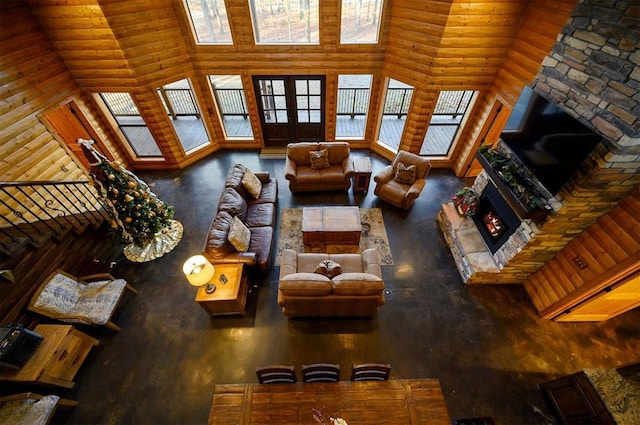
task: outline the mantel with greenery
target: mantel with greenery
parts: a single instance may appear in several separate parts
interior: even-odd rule
[[[506,188],[516,201],[516,212],[523,218],[541,218],[547,215],[549,208],[546,203],[535,188],[535,186],[516,163],[506,155],[488,146],[483,146],[478,149],[478,158],[485,169],[500,190],[503,185]],[[504,197],[504,190],[501,191]],[[513,202],[509,203],[514,207]],[[508,197],[505,198],[510,201]]]

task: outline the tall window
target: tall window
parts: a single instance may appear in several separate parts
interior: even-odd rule
[[[158,92],[167,112],[171,119],[171,122],[182,146],[186,153],[209,143],[208,136],[204,125],[202,121],[200,111],[188,79],[184,79],[158,88]]]
[[[190,23],[198,44],[231,44],[233,43],[224,0],[184,0],[185,7],[190,18]]]
[[[340,40],[341,44],[366,43],[377,43],[378,41],[382,8],[385,0],[342,0],[341,9],[341,25]]]
[[[401,138],[406,121],[406,116],[410,106],[414,88],[409,85],[393,79],[389,79],[384,102],[383,116],[381,121],[378,142],[395,151],[399,148]]]
[[[441,91],[438,98],[431,120],[420,151],[420,155],[435,156],[444,156],[448,155],[451,147],[456,138],[462,122],[469,110],[471,103],[477,91]]]
[[[372,75],[338,75],[338,82],[337,110],[336,125],[336,138],[351,138],[364,139],[366,124],[369,107],[370,95],[372,79]]]
[[[253,138],[253,134],[250,122],[248,118],[248,111],[241,77],[236,75],[212,75],[208,76],[216,102],[218,113],[221,118],[225,136],[231,138],[236,137],[249,138]]]
[[[162,154],[157,144],[146,125],[138,109],[129,93],[100,93],[99,95],[108,109],[127,141],[137,157],[162,157]]]
[[[255,40],[257,44],[319,44],[319,0],[267,0],[249,0]]]

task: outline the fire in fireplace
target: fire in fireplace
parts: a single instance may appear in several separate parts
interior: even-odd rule
[[[491,253],[495,253],[517,229],[521,221],[520,219],[507,203],[493,183],[489,182],[480,197],[478,209],[473,219]]]
[[[505,231],[506,227],[498,215],[492,210],[491,210],[483,215],[483,221],[485,226],[491,237],[495,240],[499,239]]]

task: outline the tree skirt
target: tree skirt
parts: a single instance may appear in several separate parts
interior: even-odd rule
[[[280,265],[281,254],[284,249],[292,249],[298,252],[323,252],[334,253],[345,252],[345,246],[341,245],[327,245],[316,247],[304,247],[302,239],[302,208],[296,209],[282,209],[281,214],[280,225],[276,252],[275,265]],[[392,265],[394,264],[382,215],[381,209],[377,208],[359,208],[362,228],[362,232],[359,247],[354,247],[353,252],[361,252],[366,249],[375,247],[378,252],[381,265]]]
[[[165,228],[156,234],[155,238],[145,246],[141,247],[132,243],[128,245],[124,248],[124,254],[127,259],[134,262],[147,262],[155,259],[161,257],[175,248],[183,237],[183,226],[178,220],[170,220],[170,224]]]

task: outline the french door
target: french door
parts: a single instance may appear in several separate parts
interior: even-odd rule
[[[324,110],[325,98],[325,76],[254,76],[253,80],[260,117],[263,136],[266,147],[283,146],[292,141],[321,141],[325,139],[325,114]]]

